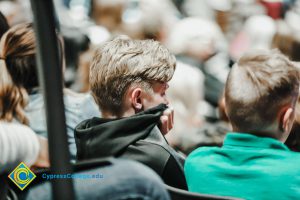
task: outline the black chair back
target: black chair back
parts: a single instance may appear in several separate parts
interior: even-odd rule
[[[191,192],[190,192],[176,188],[166,185],[165,186],[168,191],[170,195],[172,200],[241,200],[238,198],[228,197],[212,195],[202,194]]]

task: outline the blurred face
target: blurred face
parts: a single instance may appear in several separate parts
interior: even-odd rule
[[[169,103],[166,93],[169,86],[167,82],[154,82],[152,85],[153,92],[149,93],[150,92],[144,92],[141,97],[143,106],[143,110],[146,110],[153,107],[157,106],[162,103],[168,105]]]
[[[104,5],[96,5],[94,9],[94,13],[93,16],[95,20],[96,23],[102,25],[108,29],[110,31],[114,31],[121,25],[122,21],[122,15],[123,9],[122,5],[116,5],[112,6]]]

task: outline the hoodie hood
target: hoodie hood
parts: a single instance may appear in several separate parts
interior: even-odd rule
[[[95,117],[82,122],[76,127],[75,132],[75,137],[77,149],[77,157],[79,160],[93,158],[111,156],[117,157],[124,152],[125,149],[130,145],[141,139],[143,139],[147,137],[155,126],[159,124],[160,118],[164,111],[168,107],[164,104],[161,104],[158,106],[132,116],[130,117],[115,119],[109,119],[99,118]]]

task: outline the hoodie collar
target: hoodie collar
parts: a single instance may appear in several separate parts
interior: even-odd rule
[[[278,149],[285,150],[289,151],[288,147],[281,142],[273,138],[265,137],[261,137],[251,134],[245,133],[229,132],[226,136],[224,142],[224,147],[232,146],[247,147],[253,148],[270,149]]]
[[[89,120],[84,121],[77,126],[75,130],[75,135],[76,143],[78,150],[78,159],[82,156],[86,158],[91,158],[101,156],[109,156],[113,155],[118,156],[125,149],[130,145],[141,139],[143,139],[147,137],[155,126],[160,122],[160,117],[163,113],[167,106],[163,104],[158,105],[158,106],[132,116],[124,118],[116,119],[111,119],[99,118],[95,117]]]

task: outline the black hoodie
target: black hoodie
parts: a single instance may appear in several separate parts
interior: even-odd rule
[[[160,105],[130,117],[115,119],[94,118],[83,121],[75,128],[75,137],[77,149],[77,158],[80,160],[105,157],[110,156],[126,158],[138,161],[150,167],[160,175],[167,185],[183,189],[187,189],[186,183],[183,170],[183,165],[184,159],[170,147],[162,134],[157,127],[157,126],[160,121],[160,117],[167,106],[161,103]]]

